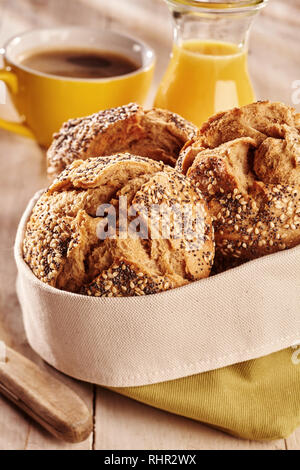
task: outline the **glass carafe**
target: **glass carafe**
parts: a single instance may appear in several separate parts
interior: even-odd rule
[[[255,100],[254,92],[248,72],[248,41],[250,28],[253,20],[258,11],[265,6],[268,0],[250,0],[246,1],[234,0],[227,2],[188,0],[165,0],[171,10],[174,22],[174,38],[173,49],[169,65],[160,85],[155,100],[155,106],[173,111],[179,114],[199,126],[213,114],[233,107],[247,104]]]

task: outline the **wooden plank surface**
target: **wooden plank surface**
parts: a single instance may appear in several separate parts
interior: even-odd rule
[[[255,442],[235,438],[199,423],[152,408],[98,387],[97,392],[95,423],[95,448],[109,450],[126,449],[141,449],[190,450],[194,449],[203,450],[284,450],[286,446],[284,440],[268,442]]]
[[[299,450],[300,448],[300,429],[299,429],[293,433],[286,441],[286,449],[291,450]]]
[[[86,442],[75,445],[65,444],[50,436],[9,402],[0,396],[0,449],[207,449],[300,449],[300,430],[296,431],[289,439],[266,443],[244,441],[229,436],[201,424],[148,407],[109,391],[70,379],[44,364],[30,348],[26,340],[15,290],[16,270],[12,252],[15,233],[18,221],[27,201],[35,191],[46,185],[44,152],[32,141],[0,131],[0,196],[1,219],[0,248],[1,259],[0,268],[0,338],[31,359],[41,364],[78,392],[94,413],[95,431]],[[84,24],[97,27],[104,26],[135,34],[149,42],[158,52],[158,64],[153,88],[149,99],[149,103],[168,60],[171,44],[171,25],[166,6],[161,0],[82,0],[0,0],[0,45],[9,37],[30,27],[72,24]],[[257,21],[253,30],[251,45],[250,66],[258,97],[282,100],[291,105],[291,85],[293,80],[300,79],[300,57],[294,44],[300,40],[300,2],[296,0],[272,0],[268,8]],[[0,106],[0,115],[16,117],[16,113],[9,106]]]

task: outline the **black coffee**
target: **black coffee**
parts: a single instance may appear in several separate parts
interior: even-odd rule
[[[139,66],[126,56],[111,52],[92,49],[73,49],[49,49],[28,54],[21,62],[21,64],[37,71],[52,75],[56,75],[65,77],[82,78],[108,78],[123,75],[137,70]]]

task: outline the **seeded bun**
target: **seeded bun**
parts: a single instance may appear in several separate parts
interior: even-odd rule
[[[125,296],[153,294],[209,276],[214,258],[214,247],[212,222],[201,194],[192,184],[190,180],[164,164],[149,159],[128,154],[119,154],[113,156],[93,158],[84,161],[76,160],[59,176],[37,202],[28,221],[24,239],[23,252],[25,261],[40,280],[56,288],[92,296]],[[175,204],[181,214],[185,204],[192,208],[191,217],[191,225],[177,238],[172,235],[172,231],[179,221],[174,214],[170,219],[163,217],[158,225],[149,223],[150,213],[153,204],[164,208],[164,216],[170,207]],[[144,230],[143,237],[124,237],[123,227],[119,214],[124,214],[124,206],[121,207],[120,196],[127,197],[125,209],[134,205],[136,213],[125,218],[129,227],[139,216],[139,227]],[[116,213],[115,226],[108,228],[109,237],[101,238],[98,233],[103,234],[107,223],[103,213],[98,213],[103,204],[110,204]],[[164,235],[167,229],[172,230],[169,239]],[[154,223],[159,219],[154,216]],[[144,231],[148,226],[148,234]]]
[[[177,169],[187,175],[200,190],[206,199],[214,222],[216,249],[216,265],[218,271],[235,266],[249,260],[295,246],[300,243],[300,119],[294,110],[280,103],[258,102],[239,109],[235,109],[213,116],[199,131],[196,138],[185,146],[178,160]]]
[[[91,157],[110,155],[121,152],[129,152],[136,155],[143,156],[175,166],[180,150],[187,141],[195,135],[197,128],[181,117],[169,111],[154,108],[147,111],[137,104],[132,103],[125,106],[110,109],[85,117],[70,120],[63,125],[58,133],[54,135],[52,143],[47,154],[48,174],[51,179],[55,177],[71,163],[78,158],[84,160]]]

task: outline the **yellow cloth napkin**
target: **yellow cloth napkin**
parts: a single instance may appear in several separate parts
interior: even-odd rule
[[[138,387],[120,388],[112,388],[117,392],[149,405],[205,423],[238,437],[254,440],[269,440],[288,437],[300,424],[300,346],[298,350],[289,348],[258,359],[248,361],[212,371],[162,383]]]

